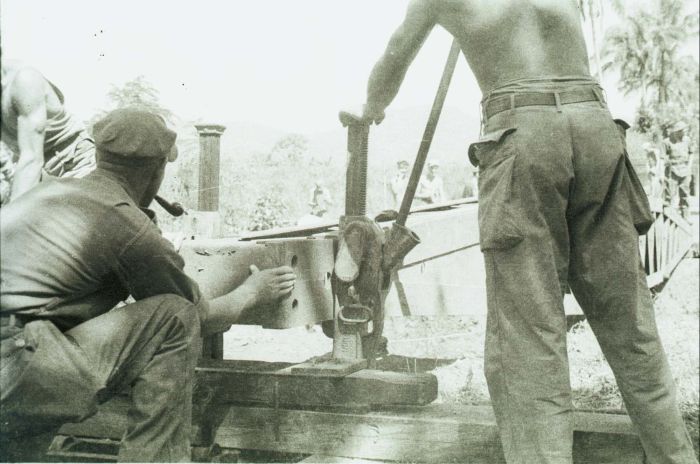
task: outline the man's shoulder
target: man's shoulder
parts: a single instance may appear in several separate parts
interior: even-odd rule
[[[118,227],[120,231],[127,231],[134,228],[141,228],[150,220],[140,209],[120,184],[106,176],[102,176],[96,173],[92,173],[86,177],[78,179],[71,178],[57,179],[50,183],[55,187],[47,186],[49,193],[55,194],[58,202],[63,201],[82,204],[86,211],[90,209],[101,217],[105,228]]]
[[[25,100],[39,97],[43,98],[46,81],[45,77],[36,69],[30,66],[22,65],[15,68],[12,84],[8,89],[10,98],[14,101],[21,102]]]

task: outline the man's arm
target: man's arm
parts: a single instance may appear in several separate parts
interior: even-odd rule
[[[229,293],[213,299],[209,301],[209,306],[202,324],[202,331],[206,333],[214,333],[226,331],[231,325],[236,323],[243,317],[245,313],[259,306],[264,306],[279,301],[290,294],[294,286],[295,275],[292,269],[286,266],[259,271],[256,266],[251,266],[251,275],[238,287]]]
[[[383,120],[385,108],[391,103],[397,94],[409,66],[422,46],[428,35],[436,23],[433,5],[433,0],[412,0],[409,6],[403,23],[393,34],[383,55],[373,68],[369,79],[367,93],[367,101],[363,113],[363,118],[379,123]]]
[[[247,311],[271,304],[290,294],[294,285],[295,275],[292,269],[286,266],[260,271],[251,266],[251,275],[237,288],[226,294],[208,301],[201,295],[198,285],[183,272],[184,260],[175,250],[170,242],[161,237],[156,227],[145,217],[141,218],[140,213],[135,217],[129,214],[121,217],[115,213],[105,218],[106,230],[113,230],[132,221],[138,233],[123,250],[119,251],[115,270],[135,300],[139,300],[157,295],[172,294],[180,296],[194,304],[199,314],[202,333],[209,334],[227,330],[231,324],[237,323]]]
[[[45,95],[45,80],[39,72],[30,69],[26,69],[19,72],[13,84],[12,104],[18,115],[17,128],[17,139],[19,150],[19,157],[15,167],[15,171],[11,195],[11,200],[15,199],[30,189],[40,181],[44,159],[43,146],[47,119]]]

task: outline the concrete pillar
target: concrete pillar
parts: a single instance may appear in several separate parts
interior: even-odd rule
[[[199,135],[200,141],[199,174],[198,211],[219,211],[219,187],[220,165],[220,138],[225,129],[225,126],[212,124],[195,125]]]

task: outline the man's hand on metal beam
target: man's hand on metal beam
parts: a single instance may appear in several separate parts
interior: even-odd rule
[[[233,324],[239,323],[246,317],[246,313],[274,305],[284,298],[290,295],[294,287],[296,277],[291,267],[285,266],[260,271],[257,266],[251,264],[250,269],[251,274],[243,283],[227,294],[211,299],[204,315],[202,324],[204,333],[214,333],[226,331]]]
[[[250,269],[251,274],[242,285],[248,286],[255,299],[253,306],[272,304],[288,296],[292,291],[294,287],[296,276],[292,268],[287,266],[284,266],[260,271],[257,266],[251,264]]]

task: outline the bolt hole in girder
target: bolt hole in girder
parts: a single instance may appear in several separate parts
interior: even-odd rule
[[[298,263],[298,259],[297,255],[293,255],[291,259],[291,266],[292,268],[296,268]]]
[[[292,302],[292,308],[295,309],[298,307],[298,300],[296,299],[295,298]]]

